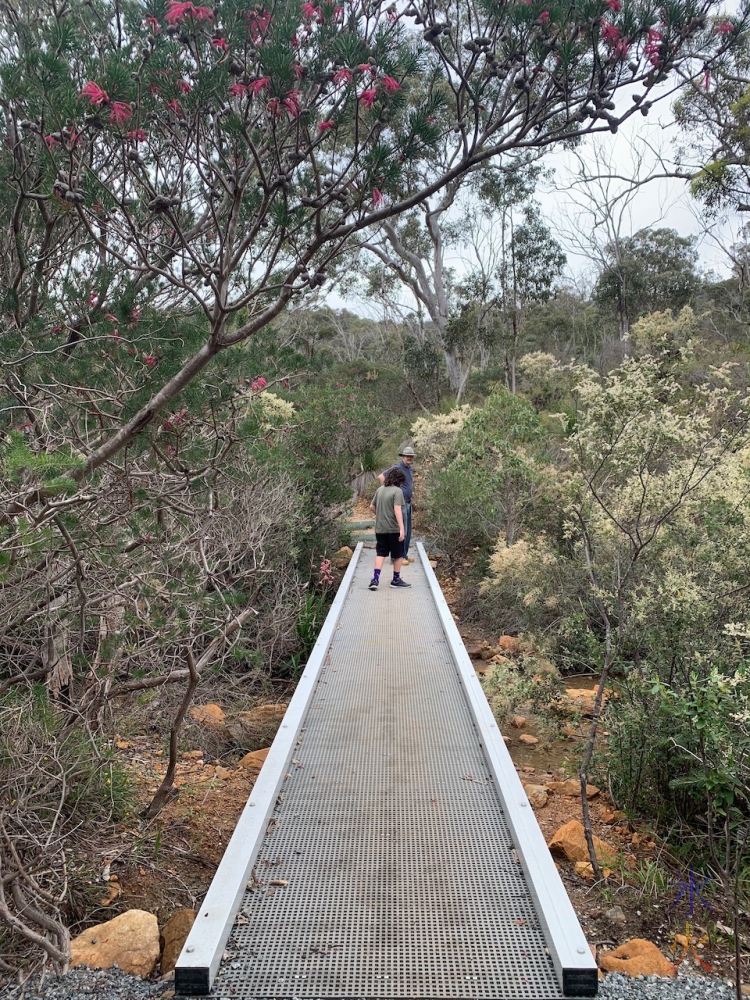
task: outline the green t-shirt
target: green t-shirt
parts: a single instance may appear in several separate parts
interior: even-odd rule
[[[381,486],[375,492],[372,503],[376,507],[375,528],[376,534],[395,533],[399,534],[400,530],[394,510],[394,505],[404,506],[404,497],[400,487],[392,486]]]

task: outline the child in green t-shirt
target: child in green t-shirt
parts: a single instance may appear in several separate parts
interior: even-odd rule
[[[400,577],[402,563],[405,532],[402,509],[405,503],[402,488],[406,478],[403,471],[398,468],[392,468],[386,475],[384,483],[375,493],[370,507],[375,513],[376,556],[374,574],[369,586],[370,591],[378,589],[381,570],[386,557],[390,556],[393,560],[393,578],[390,585],[397,588],[407,588],[411,586]]]

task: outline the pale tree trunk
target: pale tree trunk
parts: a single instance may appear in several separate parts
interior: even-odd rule
[[[450,296],[447,270],[444,257],[445,249],[440,224],[441,217],[453,204],[459,188],[459,181],[453,181],[446,189],[436,208],[425,207],[425,226],[432,245],[431,260],[427,260],[407,247],[395,227],[389,222],[383,223],[382,230],[386,239],[387,247],[372,242],[366,247],[395,273],[414,296],[418,304],[425,310],[436,330],[445,361],[448,380],[452,390],[458,395],[466,383],[467,372],[458,351],[447,346],[447,333],[450,316]]]

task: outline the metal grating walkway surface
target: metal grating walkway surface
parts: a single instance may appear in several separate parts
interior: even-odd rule
[[[368,591],[374,553],[362,552],[274,812],[212,990],[215,998],[488,998],[550,1000],[563,996],[488,767],[448,642],[420,560],[404,569],[411,590],[390,589],[390,568],[386,563],[378,593]]]

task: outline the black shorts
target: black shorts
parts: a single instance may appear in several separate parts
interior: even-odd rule
[[[376,533],[376,555],[379,557],[385,557],[390,556],[393,560],[403,558],[404,548],[404,542],[399,540],[399,532],[392,533]]]

